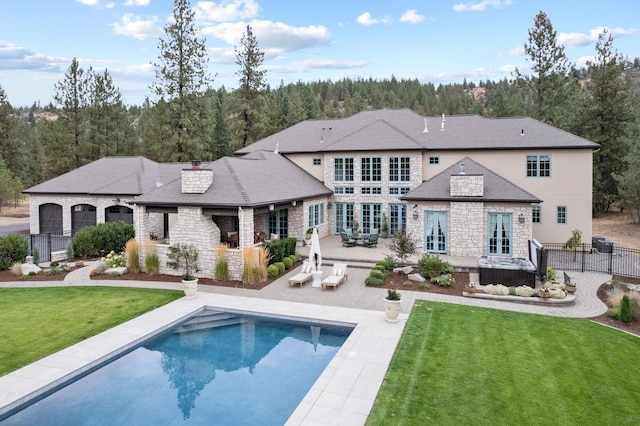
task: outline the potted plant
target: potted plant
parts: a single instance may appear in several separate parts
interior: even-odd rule
[[[382,217],[382,221],[380,235],[381,238],[387,238],[388,234],[388,221],[386,213],[383,213]]]
[[[576,284],[573,282],[569,282],[565,283],[565,288],[568,294],[574,294],[576,291]]]
[[[538,294],[540,298],[546,301],[547,300],[550,298],[550,291],[548,287],[543,286],[543,287],[539,289]]]
[[[476,284],[472,282],[471,282],[466,285],[466,292],[469,293],[475,293],[477,289]]]
[[[308,228],[305,234],[304,241],[305,239],[305,245],[309,246],[311,243],[311,239],[313,231],[313,228],[311,227],[309,228]]]
[[[198,251],[192,244],[177,244],[174,246],[170,246],[169,250],[167,266],[177,270],[182,269],[184,272],[182,276],[182,281],[186,298],[191,299],[196,298],[198,279],[195,275],[198,270]]]
[[[394,288],[390,288],[392,289],[388,289],[388,295],[384,298],[385,306],[385,318],[387,322],[397,322],[399,316],[401,304],[401,296],[399,292]]]

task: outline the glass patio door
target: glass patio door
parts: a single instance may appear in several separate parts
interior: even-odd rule
[[[273,211],[269,212],[267,220],[267,235],[276,234],[281,238],[288,238],[288,209]]]
[[[424,220],[425,224],[424,248],[425,252],[438,253],[446,253],[447,249],[447,213],[444,211],[426,211]]]
[[[389,204],[389,235],[393,236],[396,233],[406,233],[406,204]]]
[[[372,229],[376,229],[379,233],[381,228],[382,210],[382,204],[362,204],[361,221],[361,228],[364,233],[370,233]]]
[[[499,255],[510,256],[512,251],[511,247],[512,231],[512,215],[509,213],[489,213],[488,218],[488,255]]]
[[[354,212],[354,203],[334,203],[334,233],[338,234],[345,228],[353,228]]]

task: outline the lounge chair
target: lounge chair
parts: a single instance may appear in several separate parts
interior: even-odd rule
[[[377,247],[378,237],[378,233],[371,233],[368,239],[364,239],[363,242],[363,244],[367,247]]]
[[[313,270],[313,265],[309,262],[304,262],[300,272],[288,279],[289,286],[298,285],[301,287],[313,278],[312,274]]]
[[[349,237],[346,232],[342,232],[340,233],[342,240],[342,245],[348,247],[352,247],[356,245],[356,240],[354,239]]]
[[[348,278],[347,269],[347,264],[343,263],[337,263],[333,265],[331,274],[327,277],[322,280],[321,285],[323,290],[327,287],[333,287],[334,290]]]

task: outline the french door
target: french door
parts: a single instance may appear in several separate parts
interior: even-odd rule
[[[389,204],[389,235],[393,236],[396,233],[406,233],[406,204]]]
[[[288,238],[288,210],[286,209],[269,212],[267,220],[267,235],[276,234],[281,238]]]
[[[424,219],[425,225],[424,248],[425,252],[438,253],[447,253],[447,212],[443,211],[426,211]]]
[[[361,225],[363,233],[370,233],[374,228],[380,233],[381,226],[382,204],[371,204],[367,203],[361,205],[361,220]]]
[[[512,247],[511,243],[512,237],[512,214],[508,213],[489,213],[488,218],[488,254],[493,255],[499,255],[510,256],[512,253]]]
[[[339,234],[345,227],[350,229],[353,227],[354,213],[354,203],[334,203],[334,234]]]

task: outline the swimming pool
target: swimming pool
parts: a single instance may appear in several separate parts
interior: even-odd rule
[[[205,310],[179,325],[45,397],[4,420],[2,424],[181,424],[284,424],[291,414],[353,330],[349,325],[325,323],[310,323],[213,310]]]

